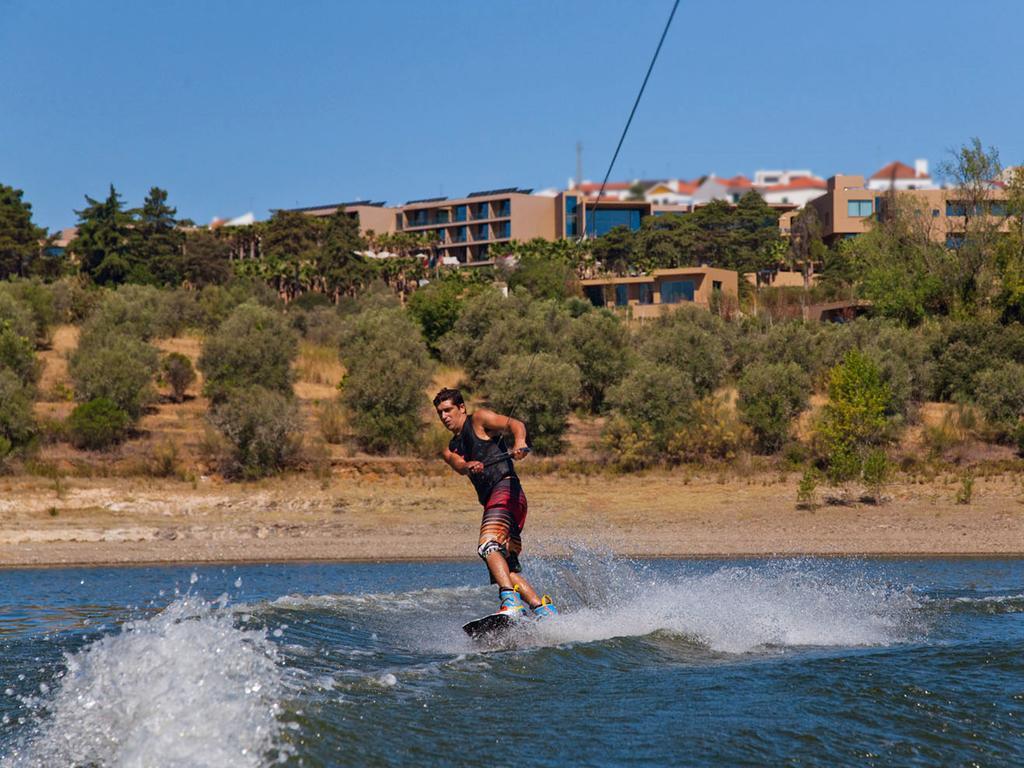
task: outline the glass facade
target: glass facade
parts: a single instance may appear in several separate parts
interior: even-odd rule
[[[587,298],[595,307],[604,307],[605,303],[604,290],[603,286],[597,285],[593,285],[589,286],[586,286],[584,291]]]
[[[487,240],[489,236],[489,229],[487,224],[479,224],[474,227],[474,240]]]
[[[644,305],[649,305],[653,303],[653,286],[649,284],[640,283],[642,284],[638,284],[638,303]]]
[[[669,280],[661,282],[661,304],[673,304],[685,301],[693,301],[695,293],[695,283],[691,280]]]
[[[474,210],[474,219],[485,219],[490,217],[489,212],[489,205],[485,202],[477,205]]]
[[[629,286],[625,284],[615,286],[615,306],[628,306],[628,290]]]
[[[494,202],[494,217],[506,217],[510,216],[510,200],[506,199]]]
[[[436,223],[447,223],[449,220],[449,212],[446,210],[438,210],[436,213]]]
[[[501,221],[503,222],[498,222],[493,225],[494,235],[495,238],[509,238],[511,235],[511,223],[508,221]]]
[[[455,229],[453,237],[453,242],[465,242],[467,238],[467,226],[460,226]]]
[[[459,205],[454,208],[454,213],[453,220],[457,222],[466,221],[467,219],[467,205]]]
[[[872,200],[849,200],[847,215],[850,217],[866,217],[872,214]]]
[[[591,236],[602,236],[617,226],[624,226],[635,232],[640,227],[641,211],[637,209],[599,209],[595,211],[588,212],[587,219],[587,233]]]
[[[570,237],[575,237],[579,235],[578,216],[578,198],[575,196],[567,195],[565,198],[565,236]]]

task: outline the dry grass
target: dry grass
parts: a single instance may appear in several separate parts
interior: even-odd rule
[[[71,384],[68,375],[68,359],[78,343],[79,329],[72,325],[60,325],[54,330],[51,347],[38,353],[42,368],[39,389],[41,397],[52,402],[69,401],[72,391]]]

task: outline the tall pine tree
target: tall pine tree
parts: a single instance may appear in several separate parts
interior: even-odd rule
[[[27,276],[32,270],[34,262],[38,259],[40,251],[40,240],[46,236],[45,230],[33,224],[31,218],[31,205],[22,199],[23,194],[22,190],[0,184],[0,280],[15,276]]]
[[[99,284],[114,285],[125,282],[132,273],[134,244],[133,222],[131,213],[125,210],[119,195],[111,183],[108,197],[102,202],[85,195],[88,204],[85,209],[75,212],[79,218],[77,237],[69,244],[69,249],[78,257],[82,271]]]
[[[184,234],[177,226],[176,209],[167,205],[168,193],[159,187],[152,187],[139,212],[136,230],[138,234],[138,259],[133,263],[130,278],[131,282],[154,282],[161,285],[174,286],[181,284],[184,278],[182,258]]]

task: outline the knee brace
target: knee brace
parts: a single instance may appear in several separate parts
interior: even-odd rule
[[[508,553],[506,547],[498,542],[493,540],[489,540],[480,545],[478,549],[478,555],[485,561],[491,552],[500,552],[504,558],[508,559]]]

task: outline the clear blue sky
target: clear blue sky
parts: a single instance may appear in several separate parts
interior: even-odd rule
[[[584,177],[601,179],[672,4],[670,0],[590,0],[294,2],[143,2],[0,0],[0,182],[24,189],[38,224],[54,229],[73,224],[86,194],[101,198],[112,182],[130,205],[138,205],[153,184],[167,189],[180,214],[202,222],[252,211],[264,219],[269,209],[370,198],[400,203],[410,199],[516,185],[537,188],[563,185],[575,171],[575,142],[583,141]],[[1024,57],[1019,53],[1024,4],[1015,0],[896,0],[843,3],[808,0],[682,2],[612,178],[749,174],[759,168],[808,168],[821,175],[873,172],[892,159],[928,158],[933,166],[972,135],[998,148],[1006,165],[1024,161]]]

